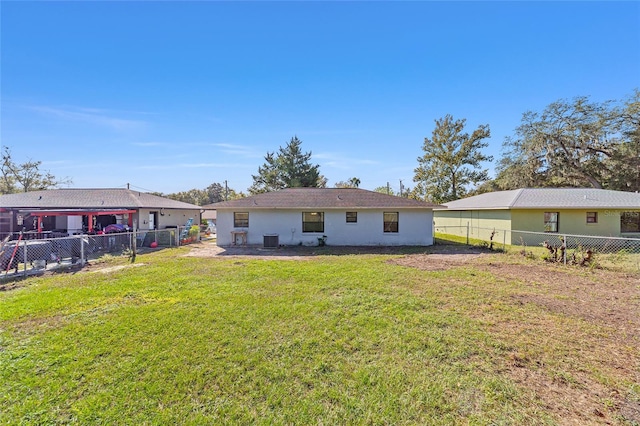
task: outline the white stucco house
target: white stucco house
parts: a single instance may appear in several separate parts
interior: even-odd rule
[[[433,208],[441,206],[430,203],[353,188],[289,188],[278,191],[260,194],[244,198],[216,203],[210,206],[217,210],[217,243],[221,246],[245,244],[252,245],[318,245],[321,239],[325,240],[327,245],[346,246],[390,246],[413,245],[425,246],[433,244]]]

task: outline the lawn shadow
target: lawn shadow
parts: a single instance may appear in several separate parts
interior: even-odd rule
[[[212,251],[211,256],[238,256],[261,257],[302,257],[325,256],[372,255],[400,255],[423,254],[472,254],[489,253],[491,250],[459,244],[439,243],[432,246],[281,246],[277,248],[267,248],[260,246],[244,246],[210,247],[211,250],[192,246],[193,250],[203,255],[208,251]]]

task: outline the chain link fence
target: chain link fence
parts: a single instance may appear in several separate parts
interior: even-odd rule
[[[437,226],[433,229],[437,235],[450,236],[453,241],[470,245],[487,247],[492,249],[505,251],[517,250],[529,256],[537,256],[556,261],[568,263],[585,263],[597,258],[599,264],[614,263],[629,263],[635,265],[640,269],[640,239],[634,238],[609,237],[555,233],[548,233],[498,229],[467,226]]]
[[[89,261],[94,260],[106,255],[117,256],[132,256],[139,248],[176,247],[200,241],[200,235],[193,228],[177,227],[168,229],[158,230],[101,234],[87,234],[68,236],[62,234],[53,236],[45,233],[19,233],[8,235],[0,243],[0,280],[32,275],[39,275],[48,271],[53,272],[83,265]]]

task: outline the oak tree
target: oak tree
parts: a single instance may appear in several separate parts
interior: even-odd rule
[[[2,154],[2,162],[0,165],[0,193],[5,194],[43,190],[55,188],[72,182],[70,178],[57,178],[48,171],[44,171],[40,169],[42,162],[31,159],[24,163],[19,164],[14,161],[9,147],[4,147]]]
[[[551,103],[541,113],[529,111],[524,113],[520,124],[515,130],[514,136],[506,138],[503,146],[504,154],[497,168],[498,174],[494,183],[498,189],[512,189],[524,187],[589,187],[631,191],[640,190],[640,93],[638,90],[622,104],[613,101],[593,102],[587,97],[577,97],[571,101],[561,100]]]

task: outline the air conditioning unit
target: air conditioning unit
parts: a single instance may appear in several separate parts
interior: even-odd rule
[[[263,244],[264,248],[278,248],[279,246],[279,235],[277,234],[265,234],[263,237]]]

